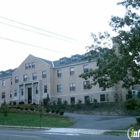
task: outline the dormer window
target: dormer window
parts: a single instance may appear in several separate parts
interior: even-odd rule
[[[64,64],[65,63],[65,59],[60,59],[60,64]]]
[[[72,58],[72,62],[76,62],[78,59],[78,57],[77,56],[73,56]]]
[[[85,53],[85,57],[87,57],[91,56],[91,53],[89,52],[87,53]]]
[[[6,71],[6,76],[10,75],[9,74],[9,71]]]

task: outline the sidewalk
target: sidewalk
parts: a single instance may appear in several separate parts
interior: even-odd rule
[[[102,134],[108,130],[104,130],[90,129],[84,129],[70,128],[52,128],[48,130],[45,130],[45,132],[50,133],[50,132],[53,133],[65,133],[80,134],[94,134],[98,135]]]
[[[0,125],[0,129],[9,129],[24,130],[37,130],[44,131],[46,133],[64,133],[68,134],[66,133],[77,134],[94,134],[98,135],[102,134],[107,131],[109,130],[105,130],[91,129],[86,129],[72,128],[55,128],[43,127],[39,128],[41,127],[34,127],[20,126],[12,126],[4,125],[6,126]]]

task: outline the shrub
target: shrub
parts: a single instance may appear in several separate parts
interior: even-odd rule
[[[114,101],[117,102],[119,101],[119,97],[118,93],[115,93],[114,96]]]
[[[137,123],[139,123],[140,125],[140,117],[138,118],[136,118]]]
[[[48,93],[47,96],[45,100],[45,104],[44,105],[48,106],[50,103],[50,98]]]
[[[33,103],[33,105],[36,105],[36,103]]]
[[[24,104],[24,101],[20,101],[19,104],[20,105]]]
[[[93,107],[95,108],[99,107],[97,105],[97,99],[93,99]]]
[[[57,101],[57,105],[62,105],[62,102],[59,98]]]
[[[69,103],[65,100],[64,103],[65,106]]]
[[[86,98],[85,103],[88,107],[90,105],[90,101],[91,100],[87,99]]]
[[[72,108],[75,107],[75,103],[73,102],[71,102],[71,106]]]
[[[56,112],[57,115],[60,111],[58,109],[54,112]]]
[[[50,111],[50,109],[46,109],[46,112],[49,113]]]
[[[20,109],[22,107],[18,106],[17,105],[16,109]]]
[[[34,111],[34,108],[32,107],[29,109],[32,111]]]
[[[61,115],[65,114],[64,113],[64,111],[62,110],[58,113]]]
[[[23,110],[23,107],[21,107],[20,110]]]
[[[80,100],[78,100],[77,104],[77,108],[80,109],[81,107],[82,101]]]
[[[50,111],[53,113],[56,111],[53,109]]]
[[[138,102],[136,99],[132,98],[133,99],[129,99],[124,102],[126,103],[124,103],[127,110],[136,110]]]
[[[55,106],[56,105],[56,101],[53,101],[53,105]]]
[[[126,94],[126,99],[131,99],[132,97],[132,92],[133,91],[129,90],[127,96]]]
[[[106,94],[105,98],[108,103],[110,99],[109,97],[109,94]]]
[[[25,110],[29,110],[26,106]]]

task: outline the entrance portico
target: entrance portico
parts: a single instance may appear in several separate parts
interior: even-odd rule
[[[40,100],[40,93],[41,93],[40,91],[41,81],[34,81],[30,82],[25,82],[21,84],[19,84],[19,89],[18,87],[19,91],[18,89],[19,93],[19,101],[24,101],[25,104],[32,104],[34,103],[39,104]]]

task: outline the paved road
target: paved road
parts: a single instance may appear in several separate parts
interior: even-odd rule
[[[45,131],[27,131],[11,130],[0,130],[0,140],[128,140],[127,136],[126,135],[122,136],[114,136],[100,135],[84,134],[79,134],[63,133],[49,133]],[[137,138],[133,140],[137,140],[140,138]]]
[[[72,140],[94,140],[92,139],[99,140],[128,140],[127,136],[126,135],[120,136],[111,136],[103,135],[102,132],[104,130],[113,130],[122,129],[130,125],[131,124],[136,122],[135,118],[134,117],[118,116],[106,116],[88,115],[80,114],[66,113],[65,115],[72,117],[75,121],[75,124],[69,128],[53,128],[49,130],[41,130],[37,131],[37,130],[32,131],[8,130],[0,130],[0,140],[37,140],[35,139],[44,140],[65,140],[63,139]]]
[[[76,123],[72,126],[69,127],[72,128],[76,128],[93,129],[110,130],[119,130],[123,129],[127,127],[131,124],[136,123],[136,121],[135,117],[123,116],[101,116],[93,115],[77,114],[69,113],[65,113],[66,116],[69,116],[73,118],[75,122]]]

